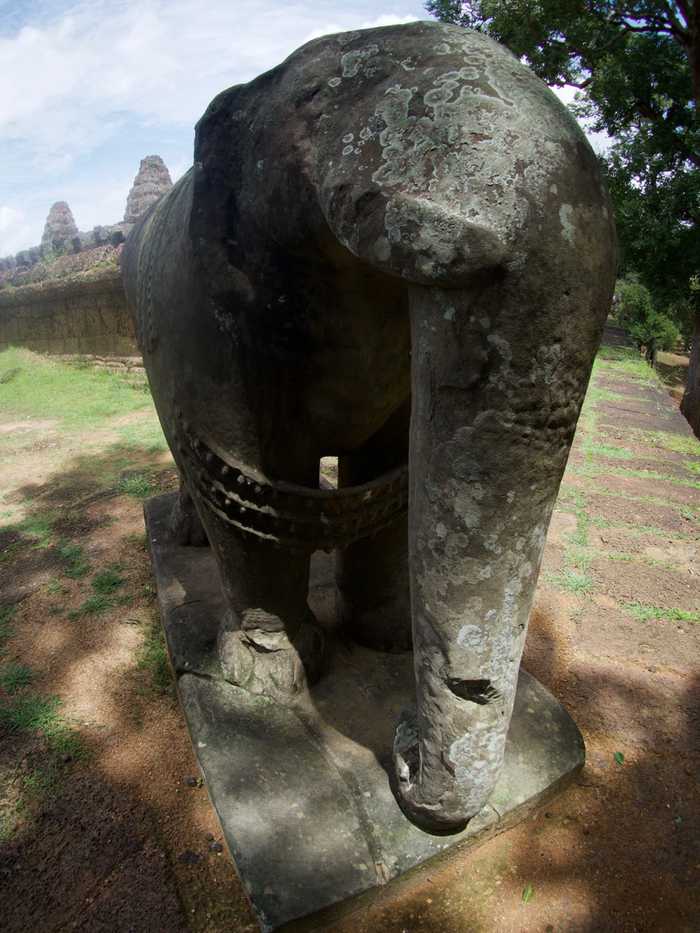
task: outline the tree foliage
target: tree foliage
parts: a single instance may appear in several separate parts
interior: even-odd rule
[[[629,277],[618,282],[615,295],[615,303],[616,319],[627,331],[640,348],[644,347],[647,351],[647,356],[651,361],[657,350],[674,350],[680,337],[678,328],[668,315],[656,309],[650,291],[634,277]]]
[[[614,140],[603,161],[616,211],[623,274],[635,273],[650,291],[655,305],[677,324],[688,342],[694,334],[688,387],[682,409],[700,434],[700,290],[692,286],[700,274],[700,129],[697,112],[700,95],[700,0],[473,0],[427,0],[426,9],[443,21],[487,32],[525,60],[542,79],[552,86],[574,85],[580,91],[573,109],[594,130],[605,130]]]

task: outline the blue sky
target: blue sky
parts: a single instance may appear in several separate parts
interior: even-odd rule
[[[192,0],[0,0],[0,257],[39,243],[49,206],[56,200],[68,200],[80,230],[122,219],[126,197],[142,156],[154,153],[162,155],[175,181],[191,164],[194,125],[213,96],[227,86],[246,81],[273,66],[305,41],[325,33],[428,18],[421,0]]]

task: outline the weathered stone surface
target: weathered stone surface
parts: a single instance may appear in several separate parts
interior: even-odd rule
[[[57,201],[51,207],[45,225],[41,243],[42,250],[59,251],[71,247],[74,239],[78,237],[78,230],[69,205],[64,201]]]
[[[315,929],[321,921],[316,912],[348,907],[347,900],[379,886],[435,856],[476,843],[524,818],[534,806],[564,787],[577,773],[584,761],[583,741],[574,723],[555,699],[533,678],[521,670],[502,772],[489,801],[463,832],[445,837],[425,833],[405,819],[392,793],[390,747],[394,724],[402,708],[413,700],[412,655],[371,651],[336,638],[332,556],[318,554],[312,567],[311,605],[333,648],[330,668],[320,682],[287,707],[228,684],[223,677],[216,646],[219,625],[226,608],[213,555],[208,548],[180,546],[173,541],[168,523],[176,497],[169,495],[150,500],[145,507],[147,530],[163,623],[183,708],[209,793],[240,875],[264,930],[276,929],[305,916]]]
[[[417,703],[400,717],[393,749],[397,799],[409,819],[438,833],[457,830],[482,809],[500,779],[528,620],[548,526],[612,293],[616,264],[613,220],[597,159],[566,109],[528,69],[486,36],[432,22],[323,37],[304,46],[263,77],[220,93],[197,124],[194,168],[141,220],[124,247],[125,282],[162,426],[218,560],[227,606],[219,636],[219,653],[230,683],[292,703],[323,661],[323,638],[309,638],[308,572],[311,552],[329,543],[318,526],[331,527],[339,556],[338,587],[348,636],[396,648],[413,644]],[[409,516],[402,518],[400,493],[386,505],[387,528],[365,520],[374,507],[370,485],[401,471],[408,459]],[[339,455],[339,490],[327,495],[318,490],[319,459]],[[348,528],[345,507],[361,489],[367,503]],[[364,574],[361,554],[382,573]]]
[[[13,345],[52,355],[88,354],[131,357],[138,355],[132,319],[128,313],[123,287],[118,269],[106,269],[102,276],[76,281],[57,279],[0,291],[0,350]]]
[[[168,169],[159,155],[150,155],[141,160],[139,169],[127,198],[124,220],[127,223],[134,223],[144,215],[150,206],[172,187],[172,182]]]

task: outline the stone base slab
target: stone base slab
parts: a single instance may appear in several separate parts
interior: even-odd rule
[[[176,496],[171,494],[150,499],[145,506],[146,523],[163,625],[180,698],[198,760],[227,843],[262,929],[322,929],[330,920],[358,905],[358,897],[436,856],[474,845],[518,822],[570,782],[584,764],[584,745],[577,726],[556,699],[533,677],[521,670],[503,772],[489,803],[461,834],[434,836],[414,827],[400,811],[390,788],[392,734],[401,710],[413,702],[414,686],[411,654],[385,655],[342,640],[334,632],[335,603],[332,555],[316,554],[312,563],[310,605],[331,639],[329,671],[293,708],[284,708],[263,697],[254,696],[223,681],[216,651],[216,636],[224,608],[216,565],[210,549],[178,546],[168,535],[168,518]]]

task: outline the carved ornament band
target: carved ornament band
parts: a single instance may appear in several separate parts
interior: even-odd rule
[[[293,548],[304,550],[330,550],[343,547],[386,528],[408,510],[408,470],[406,464],[366,484],[334,490],[318,490],[283,482],[272,482],[251,477],[195,434],[184,422],[180,422],[178,432],[181,439],[179,449],[189,464],[188,477],[203,503],[221,519],[243,532]]]

